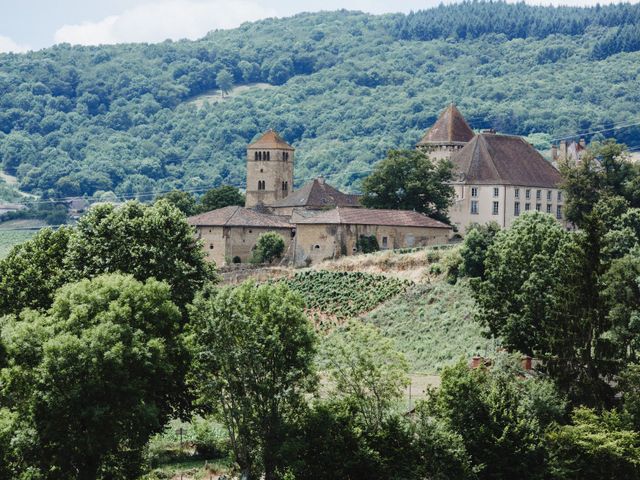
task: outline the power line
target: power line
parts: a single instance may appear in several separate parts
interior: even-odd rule
[[[576,133],[562,137],[551,139],[552,141],[559,140],[564,140],[577,137],[582,137],[586,136],[620,129],[640,125],[640,121],[628,124],[616,125],[614,123],[614,126],[609,128],[594,131],[586,132]]]

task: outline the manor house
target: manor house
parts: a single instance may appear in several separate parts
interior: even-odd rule
[[[449,159],[453,164],[454,171],[453,187],[455,191],[455,201],[448,213],[452,223],[461,234],[472,224],[483,224],[494,221],[504,228],[509,227],[518,216],[527,211],[541,211],[552,215],[563,223],[563,193],[560,189],[561,177],[560,172],[532,146],[521,137],[499,134],[490,129],[475,135],[455,105],[451,104],[440,116],[415,147],[435,160]]]
[[[346,194],[329,185],[323,178],[317,178],[294,191],[294,171],[295,149],[270,129],[247,148],[246,207],[231,206],[190,217],[188,222],[195,227],[198,236],[203,242],[207,257],[219,265],[249,261],[259,236],[269,230],[278,233],[285,241],[285,255],[283,261],[299,266],[356,253],[358,240],[363,236],[374,236],[381,249],[407,248],[447,243],[452,233],[450,226],[415,211],[367,209],[361,206],[357,195]]]

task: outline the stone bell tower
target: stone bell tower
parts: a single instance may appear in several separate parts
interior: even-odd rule
[[[260,204],[268,206],[279,200],[284,198],[293,191],[293,180],[294,148],[283,139],[274,130],[269,130],[247,148],[246,207],[250,208]]]

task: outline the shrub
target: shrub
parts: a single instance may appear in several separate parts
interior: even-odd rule
[[[283,238],[278,234],[274,232],[267,232],[260,235],[253,251],[252,262],[255,263],[267,263],[271,264],[275,260],[281,257],[284,252],[285,244]]]
[[[372,253],[380,250],[380,248],[376,236],[374,235],[364,236],[366,235],[361,235],[356,242],[356,251],[363,253]]]

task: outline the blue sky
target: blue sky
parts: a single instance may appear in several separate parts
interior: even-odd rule
[[[116,43],[136,41],[157,42],[165,39],[198,38],[214,28],[232,28],[245,21],[251,21],[273,16],[282,17],[305,11],[331,10],[342,8],[378,13],[416,10],[437,5],[441,0],[225,0],[0,0],[0,51],[23,51],[42,48],[56,43],[89,44]],[[531,3],[585,5],[595,4],[597,0],[531,0]]]

